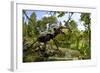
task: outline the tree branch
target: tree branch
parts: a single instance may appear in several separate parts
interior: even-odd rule
[[[23,11],[23,12],[27,19],[31,21],[32,24],[35,24],[33,22],[28,16],[24,10]]]

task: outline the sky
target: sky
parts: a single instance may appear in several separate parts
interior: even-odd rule
[[[51,15],[47,12],[49,11],[45,11],[33,10],[26,10],[26,14],[27,14],[29,18],[33,12],[35,12],[37,20],[40,20],[44,17],[49,17]],[[80,21],[80,15],[82,14],[78,13],[74,13],[72,16],[72,20],[76,20],[75,21],[78,25],[78,29],[81,30],[85,30],[85,27],[83,26],[83,22]],[[66,14],[62,17],[58,18],[57,16],[57,19],[59,23],[60,21],[63,25],[65,23],[62,21],[67,20],[68,20],[68,14]],[[28,23],[28,20],[24,14],[24,22]],[[56,13],[56,17],[57,15]]]

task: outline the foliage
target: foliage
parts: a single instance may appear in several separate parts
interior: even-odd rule
[[[81,21],[83,21],[84,22],[85,30],[83,33],[84,40],[84,44],[83,48],[86,48],[84,50],[84,54],[86,57],[87,58],[91,57],[91,48],[90,50],[91,46],[91,31],[90,27],[91,21],[90,15],[92,14],[89,13],[82,13],[81,16]]]
[[[71,15],[69,18],[69,22],[68,20],[67,24],[65,23],[67,22],[63,23],[67,25],[69,29],[62,29],[62,30],[65,34],[66,35],[59,34],[55,39],[58,41],[57,44],[58,45],[60,50],[58,51],[57,52],[55,44],[53,40],[50,40],[46,46],[46,47],[45,49],[43,43],[41,43],[37,42],[36,41],[39,36],[40,36],[40,32],[42,32],[46,31],[47,27],[47,24],[53,25],[51,24],[57,24],[58,21],[57,18],[61,18],[62,17],[66,14],[75,14],[71,12],[70,12],[50,11],[52,12],[50,12],[51,16],[47,17],[43,17],[41,20],[37,20],[37,17],[35,12],[33,12],[30,16],[28,20],[28,22],[25,22],[24,16],[25,16],[23,12],[23,62],[31,62],[48,61],[57,61],[59,56],[59,58],[69,58],[65,60],[69,60],[71,57],[71,60],[78,59],[90,59],[91,57],[91,30],[90,26],[91,22],[90,13],[79,13],[81,14],[80,17],[80,22],[82,22],[83,20],[84,24],[85,30],[79,30],[78,27],[78,23],[74,20],[71,19]],[[33,43],[36,42],[35,44],[33,46],[32,43]],[[40,52],[41,49],[44,52]],[[52,59],[50,58],[55,57]],[[69,31],[70,28],[71,31]],[[58,14],[57,16],[55,15]],[[65,22],[66,20],[67,21],[66,19]]]

